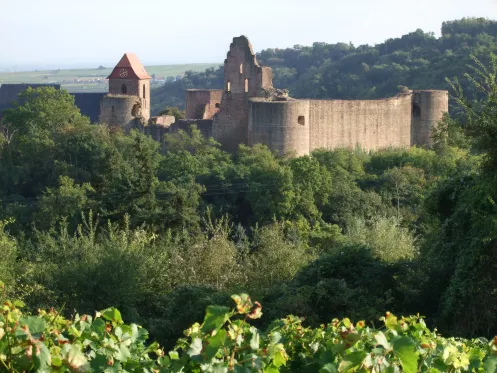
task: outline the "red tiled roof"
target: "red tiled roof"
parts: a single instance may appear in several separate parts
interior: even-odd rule
[[[144,79],[151,79],[151,76],[149,76],[144,67],[136,55],[132,53],[125,53],[121,59],[107,79]],[[124,78],[120,75],[121,69],[127,69],[127,76]]]

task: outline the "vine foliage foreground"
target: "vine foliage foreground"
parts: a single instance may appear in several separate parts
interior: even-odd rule
[[[252,302],[248,294],[232,295],[235,305],[234,310],[221,306],[208,306],[203,323],[194,325],[185,332],[185,338],[180,339],[174,349],[167,353],[156,343],[147,344],[148,332],[136,324],[124,324],[119,311],[113,307],[96,313],[95,317],[77,315],[71,320],[64,319],[56,310],[42,311],[36,316],[23,315],[21,302],[4,301],[0,317],[0,372],[186,372],[310,372],[331,373],[354,372],[452,372],[497,372],[497,337],[490,341],[483,339],[467,340],[452,338],[444,338],[427,328],[422,318],[418,316],[398,318],[389,312],[382,318],[383,326],[377,329],[370,327],[363,320],[353,324],[349,319],[337,320],[315,329],[302,326],[302,319],[292,316],[276,321],[264,333],[251,325],[251,321],[262,317],[262,306],[257,302]]]

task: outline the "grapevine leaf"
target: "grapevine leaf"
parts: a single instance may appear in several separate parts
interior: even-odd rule
[[[33,338],[39,339],[43,333],[45,329],[46,325],[45,320],[41,318],[32,316],[28,316],[26,317],[22,317],[19,321],[21,326],[27,329],[25,334],[30,334]]]
[[[272,364],[264,368],[264,373],[279,373],[279,369],[275,366]]]
[[[116,323],[117,324],[123,324],[123,322],[120,311],[115,308],[109,308],[102,311],[101,312],[102,317],[108,321],[111,321]]]
[[[402,337],[393,341],[393,349],[396,354],[399,358],[401,362],[402,366],[404,372],[409,373],[416,373],[418,369],[417,358],[418,360],[418,354],[415,350],[415,345],[413,341],[408,337]]]
[[[220,306],[209,306],[207,309],[205,319],[204,317],[204,322],[202,326],[202,332],[209,333],[215,330],[219,330],[229,318],[230,309],[226,307]]]
[[[215,357],[221,347],[225,344],[227,333],[225,330],[221,329],[215,336],[211,337],[208,341],[208,342],[205,353],[206,353],[206,357],[209,361]]]
[[[288,357],[285,350],[284,350],[282,346],[281,349],[273,355],[273,363],[276,367],[285,366],[288,359]]]
[[[485,370],[485,372],[490,373],[496,373],[497,371],[497,356],[488,356],[484,361],[483,366]]]
[[[335,365],[331,363],[328,363],[322,367],[319,371],[319,373],[337,373],[337,369]]]
[[[366,358],[367,354],[365,351],[357,351],[350,354],[344,356],[338,367],[338,372],[342,373],[357,367],[361,365],[365,358]]]
[[[390,313],[387,313],[387,316],[385,320],[385,325],[388,329],[395,330],[398,324],[398,320],[397,317]]]
[[[87,372],[91,371],[91,367],[83,353],[78,347],[73,345],[67,352],[66,360],[68,364],[72,369],[73,371],[82,372]]]
[[[250,342],[250,346],[252,350],[257,350],[259,349],[260,341],[260,336],[258,331],[255,327],[251,327],[252,338],[251,338]]]
[[[384,333],[380,331],[380,332],[375,335],[375,339],[378,346],[379,345],[386,349],[390,349],[390,345]]]
[[[193,356],[200,355],[203,346],[202,345],[202,339],[200,338],[195,338],[191,344],[190,343],[190,347],[187,352],[189,356]]]
[[[46,345],[41,342],[37,342],[35,346],[35,351],[36,351],[34,355],[35,366],[38,371],[47,371],[51,364],[51,355]]]

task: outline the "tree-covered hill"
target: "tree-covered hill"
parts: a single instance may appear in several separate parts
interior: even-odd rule
[[[365,45],[355,46],[349,43],[330,44],[317,42],[310,46],[297,45],[292,48],[262,50],[257,56],[260,64],[273,67],[275,87],[289,89],[292,96],[298,98],[345,99],[371,99],[395,95],[399,90],[399,86],[406,86],[413,89],[449,89],[445,77],[463,76],[471,53],[484,63],[488,63],[490,52],[497,53],[497,21],[480,18],[465,18],[460,20],[442,23],[441,37],[437,38],[432,32],[425,32],[420,29],[398,38],[393,38],[375,46]],[[155,113],[167,106],[185,107],[185,88],[223,88],[223,67],[209,69],[204,72],[187,72],[183,80],[169,83],[153,91],[152,108]],[[462,82],[466,89],[467,84]]]

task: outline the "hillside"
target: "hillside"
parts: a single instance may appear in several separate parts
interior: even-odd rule
[[[288,88],[292,96],[298,98],[342,99],[372,99],[395,95],[401,85],[414,89],[448,89],[445,77],[463,76],[472,53],[484,63],[488,63],[490,53],[497,53],[497,21],[478,18],[466,18],[462,20],[443,22],[441,37],[437,38],[432,32],[425,32],[420,29],[400,37],[389,39],[375,46],[365,45],[356,46],[349,43],[330,44],[317,42],[310,46],[297,45],[292,48],[262,50],[257,56],[260,64],[273,67],[275,87]],[[204,72],[187,72],[183,81],[168,83],[152,92],[152,110],[157,111],[166,106],[184,107],[184,90],[188,88],[223,88],[223,74],[222,67],[209,69]],[[463,87],[468,85],[463,81]]]
[[[45,83],[60,84],[70,92],[107,92],[108,86],[104,79],[112,72],[112,67],[100,67],[102,68],[73,69],[43,70],[16,72],[0,72],[0,85],[3,83]],[[204,71],[205,69],[217,66],[216,64],[208,63],[199,63],[197,64],[184,64],[168,65],[146,66],[147,72],[151,75],[155,74],[157,78],[175,77],[188,71]]]

